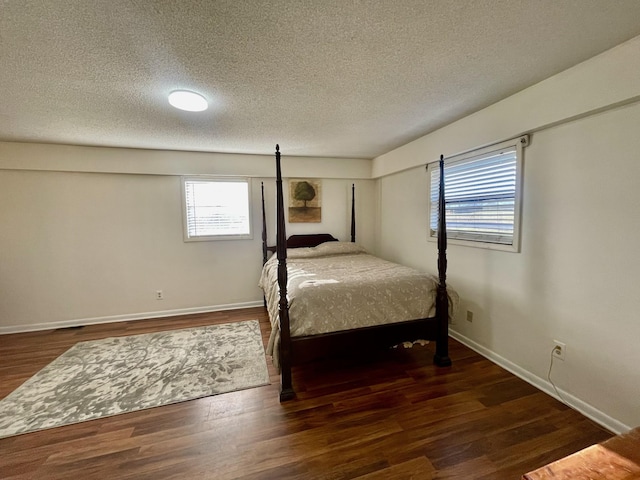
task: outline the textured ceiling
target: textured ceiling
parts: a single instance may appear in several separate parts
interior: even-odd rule
[[[0,140],[242,153],[272,153],[277,141],[288,155],[373,158],[506,97],[640,34],[640,0],[190,0],[0,0]],[[179,112],[168,105],[167,94],[178,87],[201,92],[210,102],[210,110],[198,113]]]

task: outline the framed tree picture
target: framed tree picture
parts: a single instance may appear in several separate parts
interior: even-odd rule
[[[289,180],[289,223],[321,223],[321,182],[318,180]]]

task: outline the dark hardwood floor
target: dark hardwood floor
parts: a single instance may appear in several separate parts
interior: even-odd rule
[[[381,352],[368,358],[325,361],[293,369],[298,399],[284,404],[278,403],[278,374],[269,362],[270,385],[8,438],[0,439],[0,479],[308,479],[518,479],[524,473],[612,436],[609,432],[453,340],[451,344],[452,368],[439,368],[432,365],[433,345]],[[78,341],[259,318],[266,344],[270,327],[264,308],[240,310],[0,336],[0,399]]]

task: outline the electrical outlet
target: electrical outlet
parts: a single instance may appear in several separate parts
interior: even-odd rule
[[[161,290],[157,290],[156,293],[156,299],[159,300],[163,300],[163,291]]]
[[[473,322],[473,312],[469,310],[467,310],[466,315],[466,320],[469,322]]]
[[[566,345],[563,343],[556,340],[554,340],[554,344],[553,355],[554,357],[564,361],[565,360],[566,352]]]

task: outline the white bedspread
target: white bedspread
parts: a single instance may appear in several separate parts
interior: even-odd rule
[[[387,261],[369,254],[359,244],[344,242],[328,242],[312,248],[288,249],[287,267],[288,277],[287,289],[289,305],[290,331],[292,337],[306,336],[411,320],[435,316],[435,301],[438,278],[414,269]],[[264,291],[272,327],[272,331],[267,351],[278,366],[279,325],[278,308],[279,292],[277,278],[277,259],[275,255],[264,265],[259,285]],[[457,307],[458,297],[456,292],[448,288],[451,317]]]

